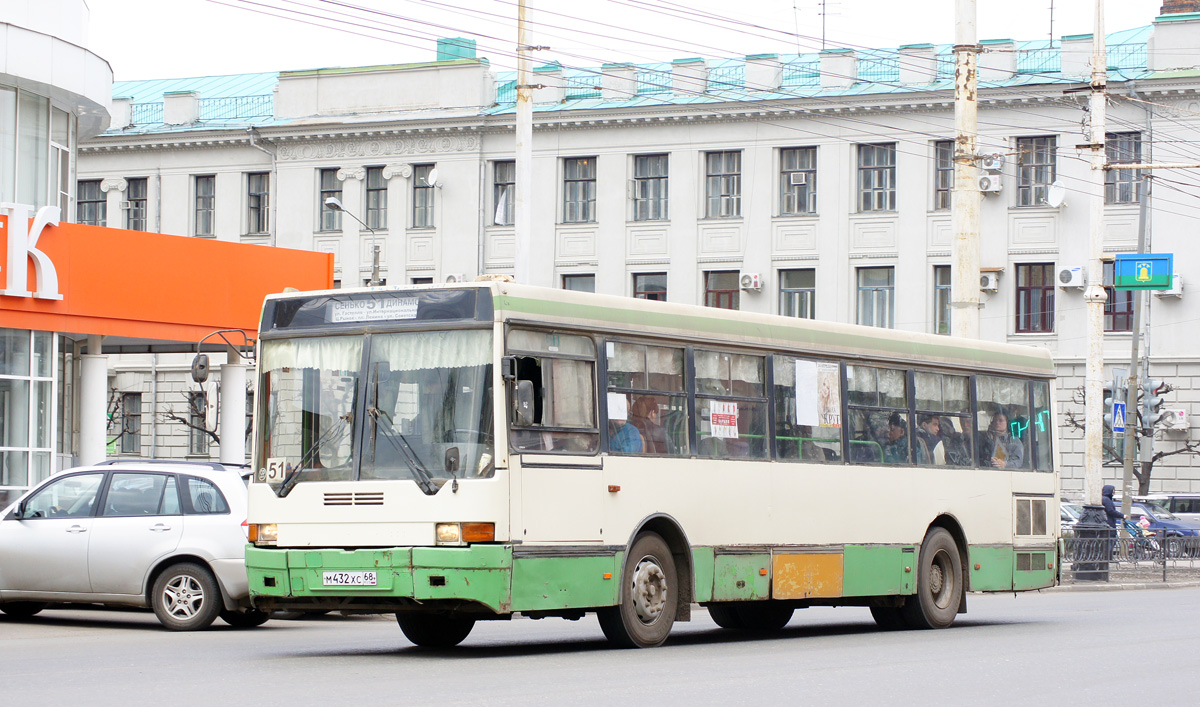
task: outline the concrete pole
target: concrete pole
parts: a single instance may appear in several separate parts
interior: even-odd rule
[[[956,0],[955,65],[955,126],[954,183],[951,206],[954,232],[951,300],[951,333],[958,337],[979,338],[980,274],[980,257],[979,253],[981,196],[977,183],[977,57],[979,49],[976,37],[976,0]]]
[[[1106,296],[1103,286],[1103,264],[1104,189],[1106,160],[1105,146],[1107,65],[1103,15],[1103,0],[1096,0],[1093,46],[1091,92],[1089,101],[1091,165],[1089,190],[1090,210],[1090,228],[1088,274],[1088,286],[1085,294],[1086,310],[1087,358],[1085,382],[1085,424],[1084,479],[1085,503],[1093,505],[1101,503],[1102,471],[1103,401],[1103,313]]]
[[[79,407],[79,464],[84,465],[95,464],[104,460],[106,455],[107,405],[107,357],[102,354],[102,336],[90,335],[88,339],[88,353],[81,356],[80,400]]]
[[[518,283],[530,284],[531,265],[530,260],[531,235],[533,214],[532,208],[533,184],[532,148],[533,94],[526,23],[526,0],[519,0],[517,42],[518,66],[515,137],[515,188],[514,211],[515,230],[514,277]]]
[[[247,366],[242,363],[237,351],[233,347],[229,347],[226,364],[221,366],[219,409],[220,463],[241,465],[245,463],[246,415],[246,392]]]
[[[1140,385],[1138,372],[1141,323],[1142,291],[1134,289],[1132,293],[1131,356],[1127,384],[1125,437],[1123,450],[1122,503],[1122,513],[1128,515],[1131,510],[1132,497],[1133,461],[1138,452],[1137,396]],[[1138,254],[1145,253],[1147,240],[1147,222],[1149,177],[1144,175],[1140,181]]]

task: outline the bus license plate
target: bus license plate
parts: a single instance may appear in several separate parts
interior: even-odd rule
[[[371,571],[335,572],[327,571],[323,573],[323,586],[377,586],[377,572]]]

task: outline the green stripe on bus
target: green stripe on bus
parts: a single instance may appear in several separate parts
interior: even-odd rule
[[[914,590],[915,571],[905,572],[905,559],[915,557],[914,553],[904,553],[901,546],[880,546],[846,545],[843,552],[843,596],[872,596],[912,594]]]
[[[778,339],[815,347],[828,346],[846,349],[876,350],[902,357],[954,359],[964,364],[998,364],[1052,373],[1054,369],[1051,359],[1035,356],[976,349],[966,345],[944,344],[924,344],[858,334],[738,321],[644,310],[631,310],[503,295],[496,295],[494,308],[534,315],[581,319],[634,326],[643,326],[693,330],[697,333],[769,339]]]
[[[617,603],[624,553],[617,553],[611,556],[589,557],[565,557],[515,558],[513,568],[512,611],[552,610],[585,607],[611,606]]]
[[[1013,587],[1014,550],[1010,547],[984,546],[971,546],[969,550],[970,590],[975,591],[1010,591]]]

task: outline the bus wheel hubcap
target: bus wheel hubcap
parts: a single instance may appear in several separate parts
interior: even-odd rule
[[[632,591],[634,607],[638,617],[644,623],[653,623],[661,613],[666,603],[668,587],[665,574],[655,560],[651,558],[644,558],[638,563],[633,574]]]

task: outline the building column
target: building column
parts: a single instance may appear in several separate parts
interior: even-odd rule
[[[88,353],[81,356],[81,366],[79,406],[79,464],[84,465],[94,464],[104,460],[106,456],[106,441],[108,405],[107,386],[107,357],[101,353],[101,336],[91,334],[88,338]]]
[[[226,362],[220,368],[221,380],[219,399],[219,409],[220,463],[240,465],[246,463],[245,431],[246,427],[246,392],[247,366],[243,364],[237,352],[231,349]]]
[[[128,184],[126,179],[118,177],[112,177],[101,180],[100,190],[106,195],[106,227],[122,229],[126,228],[126,210],[121,208]]]

